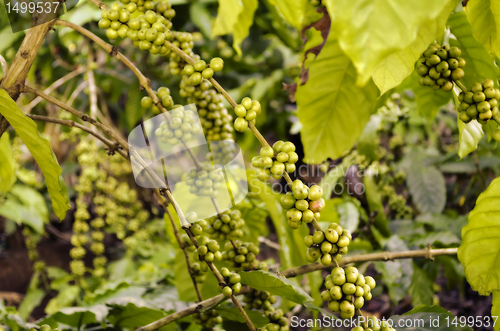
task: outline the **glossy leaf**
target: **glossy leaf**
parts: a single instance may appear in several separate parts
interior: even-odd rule
[[[462,243],[458,250],[458,257],[464,268],[466,277],[473,290],[478,291],[480,295],[488,295],[496,290],[500,290],[500,240],[497,240],[500,236],[500,178],[496,178],[489,186],[486,191],[481,194],[477,200],[475,208],[470,212],[467,225],[462,230]]]
[[[445,105],[451,100],[452,96],[451,92],[446,92],[440,89],[438,90],[434,90],[427,86],[421,86],[418,82],[418,76],[415,71],[409,78],[411,81],[411,86],[414,93],[417,105],[417,110],[421,115],[425,117],[431,121],[433,121],[437,114],[440,108]]]
[[[236,307],[230,307],[223,305],[219,305],[215,310],[224,318],[229,320],[238,322],[244,324],[245,320],[239,311]],[[268,323],[268,319],[264,316],[259,311],[251,310],[246,312],[248,316],[256,328],[260,328],[264,326]]]
[[[278,7],[279,11],[291,25],[300,30],[308,24],[317,20],[322,16],[315,11],[314,7],[311,5],[309,0],[269,0],[271,4],[272,4]]]
[[[374,219],[374,224],[376,228],[380,231],[382,235],[386,236],[390,236],[391,233],[388,227],[389,223],[385,214],[381,196],[378,187],[375,182],[374,178],[367,174],[363,179],[363,183],[365,187],[365,193],[367,200],[370,212],[373,213],[377,213]]]
[[[258,6],[257,0],[219,0],[219,7],[217,17],[214,22],[212,29],[212,37],[228,34],[233,34],[233,46],[237,53],[242,55],[241,46],[242,41],[248,36],[250,27],[253,22],[254,13]]]
[[[467,18],[471,25],[474,37],[487,50],[490,55],[496,54],[497,56],[500,55],[500,37],[499,33],[500,23],[500,7],[495,0],[482,0],[480,1],[470,1],[465,8],[467,13]]]
[[[290,280],[267,271],[257,270],[259,271],[240,272],[241,278],[241,283],[261,291],[267,291],[271,293],[300,304],[313,301],[313,300],[305,291]]]
[[[320,185],[323,190],[323,197],[325,200],[329,200],[336,185],[341,178],[345,176],[347,170],[347,166],[337,165],[332,169],[325,174],[321,181]]]
[[[135,328],[146,325],[155,321],[165,316],[166,314],[165,312],[159,309],[155,309],[147,307],[139,307],[132,303],[129,303],[125,306],[117,305],[113,305],[110,311],[108,316],[108,320],[116,327],[123,328]]]
[[[134,127],[143,115],[144,110],[141,105],[141,101],[143,94],[140,89],[139,84],[133,84],[129,90],[127,96],[127,100],[125,106],[125,115],[129,130],[134,128]]]
[[[425,166],[420,163],[415,163],[410,169],[407,175],[407,183],[414,202],[421,213],[441,213],[444,208],[446,201],[446,186],[444,177],[438,169],[432,166]]]
[[[425,270],[419,267],[413,262],[413,273],[411,285],[408,290],[410,296],[412,300],[412,306],[427,305],[432,305],[434,293],[433,288],[433,281],[429,277]]]
[[[343,203],[336,206],[338,214],[340,218],[340,225],[352,233],[357,229],[359,222],[360,215],[357,206],[353,202],[347,201]]]
[[[463,57],[466,61],[465,75],[462,80],[467,87],[471,87],[474,83],[483,81],[485,79],[490,78],[496,81],[500,74],[499,68],[495,64],[493,57],[491,57],[483,46],[474,38],[472,29],[464,12],[457,12],[449,16],[448,24],[451,32],[457,38],[449,40],[451,46],[458,46],[462,51],[461,57]],[[483,1],[473,1],[471,3],[477,3]]]
[[[61,175],[62,171],[48,141],[40,136],[37,130],[37,127],[33,120],[25,116],[15,102],[10,97],[5,90],[0,89],[0,113],[5,117],[28,148],[42,171],[44,175],[46,184],[51,198],[54,212],[61,220],[65,218],[66,212],[70,207],[69,199],[64,181]]]
[[[357,143],[357,151],[361,154],[366,156],[370,159],[376,161],[378,157],[376,152],[380,142],[377,133],[379,127],[382,121],[382,117],[378,115],[372,115],[370,120],[364,129]]]
[[[423,331],[443,331],[447,330],[466,331],[472,331],[473,329],[466,325],[462,328],[459,322],[457,326],[452,325],[451,323],[455,317],[452,313],[441,307],[437,306],[429,306],[421,305],[402,315],[403,316],[396,315],[389,318],[393,321],[393,325],[398,325],[398,330],[413,330],[417,329]],[[410,327],[403,327],[407,325]]]
[[[15,163],[13,158],[13,154],[9,139],[9,135],[6,131],[0,139],[0,165],[1,163],[0,172],[0,194],[4,194],[8,192],[12,186],[17,180],[15,172]]]
[[[309,70],[309,79],[306,84],[298,86],[296,95],[299,119],[303,125],[301,136],[305,152],[305,159],[306,163],[319,164],[329,158],[336,159],[352,147],[363,131],[370,118],[378,94],[378,90],[372,81],[362,87],[356,86],[356,72],[348,57],[342,52],[334,34],[330,33],[329,37],[323,49],[317,58],[311,64]]]
[[[469,154],[477,149],[479,142],[482,138],[484,134],[481,124],[474,120],[466,124],[459,119],[457,119],[459,132],[459,147],[458,154],[462,159]]]
[[[436,19],[429,20],[420,27],[417,34],[417,38],[407,47],[387,56],[374,70],[372,77],[375,83],[383,94],[387,91],[401,84],[405,78],[409,76],[414,71],[415,63],[422,55],[422,54],[433,41],[437,40],[439,35],[443,33],[446,21],[451,11],[456,7],[457,0],[448,0],[446,5]]]
[[[67,286],[59,292],[57,296],[50,300],[45,308],[45,312],[48,314],[52,314],[55,313],[63,308],[71,306],[78,296],[80,292],[80,287],[75,285],[70,285],[72,286]]]
[[[338,35],[341,48],[353,62],[358,74],[357,83],[363,85],[369,82],[374,69],[388,56],[407,47],[417,39],[419,29],[431,20],[436,20],[446,6],[447,1],[421,0],[409,0],[405,1],[389,0],[372,1],[366,0],[326,0],[326,5],[332,19],[332,34]]]

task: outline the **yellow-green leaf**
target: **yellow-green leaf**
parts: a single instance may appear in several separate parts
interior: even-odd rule
[[[417,105],[417,111],[423,116],[427,118],[431,121],[433,121],[437,114],[440,108],[449,102],[453,95],[449,92],[446,92],[440,89],[434,90],[427,86],[421,86],[418,82],[418,76],[416,72],[413,72],[409,78],[411,81],[411,86],[414,93]]]
[[[401,84],[402,81],[413,72],[415,66],[415,62],[420,58],[422,54],[431,43],[436,40],[439,35],[443,33],[446,21],[451,12],[456,6],[457,0],[448,0],[446,5],[436,19],[431,19],[421,26],[418,31],[417,38],[409,46],[390,55],[383,60],[374,70],[372,77],[375,83],[383,94],[387,91]]]
[[[457,119],[458,123],[459,135],[459,149],[458,154],[461,159],[477,149],[479,141],[481,140],[484,134],[481,124],[474,120],[466,124],[459,119]]]
[[[269,0],[270,3],[278,7],[279,11],[291,25],[300,30],[307,25],[321,18],[321,14],[317,13],[312,5],[311,5],[309,0]]]
[[[473,34],[476,40],[483,45],[490,55],[496,54],[500,56],[500,36],[498,32],[500,28],[500,2],[493,0],[476,0],[468,2],[465,8],[467,14],[467,18],[471,25]]]
[[[330,33],[329,37],[322,51],[309,67],[309,78],[306,84],[298,86],[296,95],[299,119],[303,125],[301,136],[305,151],[305,159],[308,163],[319,164],[329,158],[335,159],[352,147],[361,134],[373,111],[378,93],[378,89],[372,81],[362,87],[356,85],[356,71],[350,60],[341,50],[334,33]]]
[[[15,168],[15,164],[13,156],[13,152],[10,143],[9,139],[9,135],[6,131],[0,139],[0,195],[7,193],[16,181]]]
[[[29,150],[42,171],[44,175],[47,188],[51,198],[54,212],[60,219],[64,219],[66,212],[70,207],[69,199],[64,181],[61,175],[62,171],[48,141],[41,137],[33,120],[25,116],[17,105],[10,97],[5,90],[0,89],[0,114],[4,116],[12,126]]]
[[[213,37],[228,34],[233,34],[233,47],[240,56],[242,54],[241,47],[242,41],[248,36],[250,27],[253,22],[254,13],[258,6],[257,0],[219,0],[219,4],[218,13],[212,28],[212,33]]]
[[[477,291],[481,295],[488,295],[495,291],[500,290],[500,184],[500,178],[496,178],[489,186],[486,191],[481,194],[477,200],[475,208],[470,212],[467,225],[462,230],[462,243],[458,250],[458,257],[464,268],[466,278],[473,290]]]
[[[500,318],[500,291],[496,290],[498,291],[493,291],[493,296],[492,305],[491,316],[493,317]],[[500,331],[500,323],[496,323],[494,326],[494,330],[496,331]]]
[[[357,83],[361,85],[368,83],[375,68],[389,55],[406,48],[417,39],[418,30],[432,20],[436,20],[447,4],[447,1],[424,0],[408,0],[404,1],[394,0],[326,0],[325,2],[332,19],[332,33],[338,35],[341,48],[352,60],[358,73]]]

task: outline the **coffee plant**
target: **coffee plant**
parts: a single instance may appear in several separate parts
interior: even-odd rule
[[[76,4],[63,1],[65,13],[35,12],[38,7],[6,1],[0,15],[0,322],[0,330],[251,330],[274,331],[339,328],[354,331],[438,330],[500,330],[500,210],[500,148],[500,71],[498,65],[500,39],[495,22],[500,18],[492,0],[375,2],[320,0],[235,0],[203,1],[167,0],[89,0]],[[137,128],[142,130],[151,158],[160,144],[188,152],[179,169],[171,169],[169,159],[162,159],[164,180],[157,175],[130,138]],[[225,166],[241,155],[245,162],[242,180],[230,180]],[[23,33],[8,24],[28,15],[32,26]],[[198,137],[205,138],[207,151],[202,159],[194,150],[199,149]],[[234,186],[247,193],[240,201],[232,194]],[[188,203],[198,205],[200,212],[180,208]],[[152,119],[162,119],[148,137]],[[219,203],[229,191],[231,206]],[[143,185],[140,176],[148,177],[154,185]],[[139,163],[144,173],[134,171]]]

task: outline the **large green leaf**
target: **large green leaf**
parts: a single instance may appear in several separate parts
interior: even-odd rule
[[[35,272],[32,277],[28,288],[25,296],[22,302],[18,308],[18,312],[21,317],[26,320],[30,316],[33,309],[37,307],[45,296],[46,292],[38,287],[40,278],[40,274],[37,272]]]
[[[354,232],[357,228],[359,223],[360,215],[357,207],[354,203],[350,201],[346,201],[336,206],[337,211],[340,219],[339,221],[341,226],[351,232]]]
[[[125,106],[125,116],[127,124],[129,129],[132,130],[137,123],[141,118],[144,112],[144,110],[141,105],[142,93],[140,90],[139,84],[132,85],[127,94],[128,96]]]
[[[427,24],[431,20],[436,20],[447,5],[448,1],[422,0],[408,0],[404,1],[392,0],[380,0],[376,1],[366,0],[326,0],[326,5],[332,18],[332,34],[338,35],[341,47],[353,62],[359,75],[357,82],[363,85],[368,83],[375,68],[389,55],[406,48],[417,39],[419,29]]]
[[[366,174],[363,178],[363,183],[365,187],[365,193],[367,200],[370,212],[373,213],[377,213],[374,219],[374,224],[377,229],[381,232],[381,234],[387,237],[390,236],[391,232],[388,227],[389,223],[385,214],[381,196],[378,187],[375,182],[374,178],[370,174]]]
[[[493,57],[489,55],[485,48],[473,37],[473,32],[471,27],[464,12],[458,12],[453,14],[449,17],[448,24],[451,32],[457,39],[450,39],[449,41],[451,46],[458,46],[462,51],[461,57],[463,57],[466,61],[466,72],[464,77],[462,80],[469,89],[474,83],[482,81],[487,78],[492,78],[495,82],[498,78],[500,73],[499,68],[495,65]],[[478,3],[482,1],[471,1],[471,3]]]
[[[482,193],[477,200],[475,208],[470,212],[467,225],[462,230],[462,243],[458,250],[458,257],[464,268],[466,278],[474,291],[478,291],[480,295],[488,295],[496,290],[500,290],[500,184],[500,178],[496,178],[490,185],[485,192]]]
[[[457,119],[458,126],[459,132],[459,147],[458,154],[462,159],[469,154],[477,149],[479,142],[482,138],[484,134],[481,124],[474,120],[466,124],[459,119]]]
[[[426,23],[422,25],[418,31],[417,38],[408,47],[391,54],[384,59],[374,70],[372,77],[375,83],[383,94],[387,91],[401,84],[402,81],[413,72],[415,63],[426,49],[433,41],[437,40],[439,35],[443,33],[446,21],[450,13],[456,6],[458,0],[448,0],[446,5],[436,19],[429,19]]]
[[[415,94],[415,97],[417,105],[417,111],[423,116],[432,121],[435,117],[439,111],[440,107],[446,104],[451,100],[452,96],[451,92],[446,92],[440,89],[435,91],[427,86],[421,86],[418,82],[418,76],[416,72],[414,72],[409,78],[411,82],[412,89]]]
[[[54,328],[58,327],[59,323],[70,326],[80,329],[84,325],[98,323],[105,321],[109,308],[102,304],[89,307],[71,307],[63,308],[59,311],[44,319],[40,324],[47,324]]]
[[[377,133],[379,128],[382,121],[382,117],[376,114],[371,116],[370,120],[364,129],[357,143],[357,151],[361,154],[366,156],[370,159],[376,161],[378,157],[376,152],[380,142]]]
[[[28,186],[24,185],[14,185],[12,188],[10,193],[16,197],[26,207],[34,214],[39,216],[45,223],[49,223],[49,215],[47,207],[45,201],[44,197],[36,190]]]
[[[8,192],[17,179],[15,173],[15,163],[13,158],[13,154],[9,139],[9,135],[6,131],[0,139],[0,165],[1,163],[0,172],[0,195]]]
[[[363,131],[370,118],[378,93],[377,88],[372,81],[363,87],[356,86],[356,72],[350,60],[341,50],[334,33],[330,33],[329,37],[322,51],[312,63],[309,69],[309,78],[306,84],[298,86],[296,95],[299,119],[303,125],[301,136],[305,152],[305,159],[307,163],[319,164],[329,158],[336,159],[352,147]]]
[[[412,300],[412,306],[427,305],[432,305],[434,293],[433,288],[433,282],[425,271],[413,262],[413,272],[411,284],[408,290],[408,292]]]
[[[278,7],[280,12],[291,25],[300,30],[301,29],[310,23],[318,20],[322,16],[316,12],[314,8],[311,4],[309,0],[269,0],[270,3]]]
[[[219,0],[219,6],[218,13],[212,28],[212,37],[228,34],[233,34],[233,47],[239,55],[243,54],[240,47],[243,40],[248,36],[250,27],[252,25],[254,13],[258,6],[258,0]]]
[[[466,6],[467,18],[471,25],[474,37],[482,45],[483,45],[490,55],[496,54],[500,56],[500,43],[498,31],[500,27],[500,8],[495,0],[477,0],[473,1],[469,1]]]
[[[493,291],[493,296],[492,305],[491,316],[494,317],[500,318],[500,291]],[[496,323],[493,330],[498,331],[500,330],[500,323]]]
[[[446,188],[444,176],[442,174],[435,166],[426,166],[419,162],[412,164],[407,175],[407,183],[414,202],[421,213],[441,213],[445,206],[446,200]]]
[[[233,321],[238,322],[243,324],[246,323],[244,318],[236,307],[230,307],[223,305],[219,305],[215,310],[224,318]],[[268,319],[258,311],[252,310],[246,312],[248,316],[256,328],[260,328],[264,326],[268,323]]]
[[[329,200],[336,185],[341,178],[345,176],[348,166],[336,165],[332,170],[328,171],[322,179],[320,185],[323,190],[323,197],[325,200]]]
[[[258,270],[259,271],[240,272],[241,278],[241,283],[261,291],[266,291],[300,304],[304,304],[313,300],[303,289],[284,277],[266,271]]]
[[[57,296],[50,300],[45,308],[45,312],[48,314],[52,314],[55,313],[63,308],[71,306],[78,296],[80,292],[80,287],[75,285],[70,285],[72,286],[67,286],[60,291]]]
[[[0,89],[0,114],[3,115],[12,126],[28,148],[42,171],[44,175],[48,191],[52,201],[54,212],[61,220],[65,218],[66,212],[70,207],[69,199],[64,181],[61,175],[62,171],[52,150],[48,141],[40,136],[37,130],[37,126],[33,120],[25,116],[17,105],[10,97],[5,90]]]
[[[454,330],[459,331],[473,331],[473,329],[465,324],[465,326],[461,326],[459,321],[458,325],[453,325],[452,323],[455,316],[444,308],[437,306],[429,306],[421,305],[402,315],[403,316],[395,315],[389,319],[393,321],[392,325],[397,326],[397,330],[408,330],[431,331],[449,331]]]
[[[135,328],[146,325],[166,316],[165,312],[159,309],[155,309],[147,307],[140,307],[132,303],[129,303],[125,306],[117,305],[113,305],[111,311],[109,312],[108,319],[113,326],[117,328],[135,329]]]
[[[15,197],[10,199],[6,199],[0,206],[0,215],[20,225],[24,224],[28,225],[39,234],[44,234],[44,221],[36,211],[31,210],[26,206],[22,205]]]

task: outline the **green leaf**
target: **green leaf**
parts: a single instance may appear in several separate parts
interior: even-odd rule
[[[500,53],[500,47],[498,31],[500,23],[500,8],[494,0],[483,0],[479,1],[470,1],[465,8],[467,12],[467,18],[471,25],[473,34],[475,38],[488,52],[492,56],[495,52],[499,57]]]
[[[34,214],[40,216],[45,223],[49,224],[49,215],[47,207],[45,201],[44,197],[36,190],[31,187],[24,185],[15,185],[11,190],[11,194],[17,197],[22,203],[25,206]]]
[[[321,15],[316,12],[315,8],[311,5],[309,0],[269,0],[270,3],[278,7],[279,11],[291,25],[300,30],[307,25],[320,19]]]
[[[364,129],[357,143],[357,151],[361,154],[366,156],[372,160],[379,160],[376,152],[380,142],[377,133],[379,127],[382,121],[382,117],[378,115],[372,115],[369,122]]]
[[[365,187],[365,193],[370,211],[372,213],[377,213],[374,220],[374,224],[377,229],[381,232],[381,234],[387,237],[391,235],[391,232],[388,227],[389,223],[385,214],[381,196],[377,185],[374,179],[370,174],[366,174],[363,178],[363,183]]]
[[[486,50],[473,36],[473,32],[471,27],[464,12],[457,12],[449,16],[448,24],[451,32],[457,38],[449,40],[451,46],[458,46],[462,51],[461,57],[463,57],[466,61],[466,74],[462,80],[466,86],[471,87],[474,83],[483,81],[484,79],[491,78],[496,82],[500,74],[499,68],[495,64],[493,57],[490,56]],[[473,1],[471,3],[477,3],[483,1]]]
[[[68,286],[61,290],[56,297],[50,300],[45,309],[46,314],[51,314],[55,313],[65,307],[71,306],[78,296],[80,292],[80,287],[75,285],[71,285],[73,286]]]
[[[28,148],[42,171],[44,175],[48,191],[52,201],[54,211],[60,220],[65,218],[66,212],[70,207],[69,199],[64,181],[61,175],[62,171],[52,150],[48,141],[40,136],[37,130],[37,127],[33,120],[25,116],[17,105],[10,97],[5,90],[0,89],[0,112],[12,126]]]
[[[331,197],[333,191],[340,178],[344,177],[346,173],[348,166],[337,165],[332,170],[328,171],[322,179],[320,185],[323,190],[323,198],[328,201]]]
[[[135,84],[130,87],[128,94],[127,93],[128,97],[125,106],[125,116],[129,129],[133,129],[142,116],[144,111],[141,105],[141,100],[143,96],[142,91],[141,93],[139,84]]]
[[[212,28],[212,37],[233,33],[233,47],[240,56],[242,53],[240,45],[244,39],[248,36],[250,28],[253,22],[253,17],[258,5],[258,0],[219,0],[219,6],[218,13]]]
[[[414,202],[421,213],[441,213],[445,206],[446,200],[446,186],[444,177],[440,171],[433,166],[424,166],[422,163],[418,162],[412,165],[407,175],[407,183]]]
[[[205,5],[199,2],[195,2],[190,4],[189,8],[191,21],[198,27],[204,36],[208,38],[212,36],[212,17]]]
[[[448,3],[447,1],[421,0],[409,0],[405,1],[389,0],[370,1],[366,0],[327,0],[325,2],[332,19],[332,34],[338,35],[340,44],[342,49],[354,63],[358,73],[357,83],[361,85],[368,83],[375,68],[388,56],[407,47],[417,39],[418,31],[431,20],[436,20]]]
[[[329,37],[322,51],[309,67],[309,78],[306,84],[298,86],[296,95],[299,119],[303,125],[301,136],[305,152],[305,159],[307,163],[318,164],[329,158],[336,159],[352,147],[361,134],[373,111],[378,93],[377,88],[372,81],[363,87],[356,86],[356,72],[348,57],[342,52],[336,39],[334,33],[330,33]]]
[[[393,321],[393,325],[398,325],[398,330],[406,330],[435,331],[447,331],[451,330],[462,331],[473,331],[472,327],[465,326],[461,328],[459,322],[457,327],[451,324],[455,316],[445,309],[438,306],[428,306],[422,305],[415,308],[409,312],[402,315],[403,316],[395,315],[389,319]],[[410,327],[402,327],[407,324]]]
[[[12,150],[9,139],[9,135],[6,131],[0,139],[0,165],[1,163],[0,172],[0,194],[4,194],[8,192],[17,179],[15,173],[15,164]]]
[[[451,11],[456,7],[457,0],[449,0],[446,5],[436,19],[432,19],[423,24],[418,31],[416,40],[411,43],[408,47],[391,54],[384,59],[374,70],[372,77],[375,83],[383,94],[387,91],[401,84],[405,78],[413,72],[416,61],[420,58],[422,54],[432,42],[438,39],[437,37],[443,33],[446,21]]]
[[[500,291],[496,290],[498,291],[493,291],[492,308],[491,312],[491,316],[494,317],[500,318]],[[500,330],[500,323],[496,323],[493,330],[498,331]]]
[[[20,203],[14,198],[10,199],[6,199],[0,206],[0,215],[20,225],[24,224],[29,225],[32,229],[41,234],[44,233],[44,221],[39,215]]]
[[[467,225],[462,230],[462,243],[458,249],[458,257],[464,268],[466,278],[474,291],[478,291],[480,295],[489,295],[493,291],[500,290],[500,242],[498,239],[500,235],[500,178],[496,178],[489,186],[486,191],[481,194],[477,200],[475,208],[470,212]]]
[[[244,324],[246,323],[244,318],[236,307],[231,307],[220,305],[215,309],[223,318],[227,319]],[[248,316],[256,328],[260,328],[264,326],[268,323],[268,319],[264,316],[259,311],[251,310],[246,312]]]
[[[469,154],[477,149],[479,142],[482,138],[484,134],[481,124],[474,120],[466,124],[459,119],[457,119],[458,126],[459,132],[459,149],[458,154],[460,158],[463,158]]]
[[[240,272],[241,278],[241,283],[261,291],[267,291],[271,293],[300,304],[304,304],[313,300],[305,291],[290,280],[272,273],[266,271],[258,270],[259,271]]]
[[[337,211],[340,218],[340,225],[344,228],[351,232],[353,232],[357,229],[359,222],[360,215],[357,206],[353,202],[347,201],[336,206]]]
[[[433,288],[433,281],[429,277],[425,270],[421,268],[415,263],[413,263],[413,274],[410,287],[409,286],[408,292],[412,300],[412,306],[427,305],[432,305],[434,293]]]
[[[427,86],[421,86],[418,82],[418,76],[416,72],[414,72],[410,77],[412,89],[415,94],[415,97],[417,105],[417,110],[421,115],[425,117],[431,121],[433,121],[437,114],[441,106],[445,105],[451,100],[452,96],[450,92],[446,92],[440,89],[435,91]]]
[[[132,303],[128,303],[126,306],[112,305],[112,308],[107,318],[114,327],[121,328],[134,329],[146,325],[164,317],[167,314],[163,311],[158,309],[154,309],[147,307],[139,307]]]
[[[30,315],[34,308],[36,308],[41,302],[45,296],[45,292],[41,289],[35,288],[33,289],[29,288],[21,304],[18,309],[18,313],[23,319],[27,319]]]
[[[105,305],[96,305],[91,307],[71,307],[63,308],[49,317],[44,320],[38,324],[48,324],[52,326],[54,322],[59,323],[71,326],[80,329],[84,325],[99,323],[105,321],[109,310]]]

